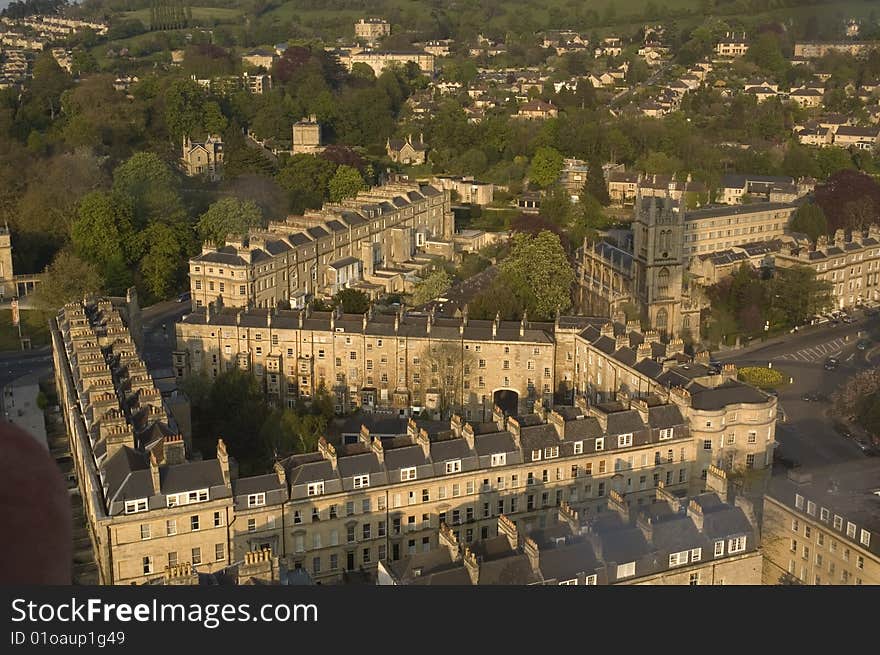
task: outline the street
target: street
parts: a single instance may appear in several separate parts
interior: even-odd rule
[[[186,314],[191,313],[191,305],[189,301],[181,302],[171,300],[158,303],[142,310],[142,317],[144,337],[144,344],[141,355],[151,373],[164,369],[170,369],[172,364],[171,354],[174,348],[174,323],[178,321]]]
[[[834,326],[826,325],[809,328],[788,336],[778,342],[756,347],[741,353],[733,353],[718,357],[719,361],[735,363],[738,367],[771,365],[792,382],[779,390],[779,404],[783,408],[786,420],[777,423],[778,454],[805,467],[831,466],[842,462],[865,457],[853,439],[841,436],[833,427],[833,419],[828,415],[832,405],[826,400],[807,401],[802,399],[803,394],[816,394],[829,398],[853,375],[874,365],[877,354],[871,352],[879,344],[873,343],[864,351],[856,349],[860,331],[869,332],[880,324],[880,318],[860,318],[853,323]],[[828,357],[835,357],[841,362],[835,370],[825,370],[824,363]]]

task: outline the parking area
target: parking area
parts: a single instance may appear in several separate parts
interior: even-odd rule
[[[803,348],[787,353],[777,355],[772,359],[779,361],[783,360],[809,362],[839,356],[843,350],[851,342],[845,337],[840,337],[827,342]]]

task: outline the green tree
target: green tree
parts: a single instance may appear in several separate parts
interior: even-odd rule
[[[785,316],[789,325],[801,325],[809,321],[814,315],[823,311],[832,305],[832,285],[830,281],[816,279],[816,272],[813,268],[805,266],[796,266],[780,270],[774,279],[773,292],[774,304]]]
[[[113,173],[113,191],[121,195],[130,197],[133,204],[134,229],[142,230],[152,221],[160,220],[169,224],[185,218],[185,212],[179,192],[178,181],[171,169],[154,153],[142,152],[135,154],[116,168]]]
[[[808,202],[803,204],[797,209],[792,217],[790,225],[790,229],[795,232],[801,232],[807,235],[814,243],[819,236],[828,234],[828,225],[826,217],[821,207],[811,202]]]
[[[351,198],[357,196],[355,195],[366,187],[363,178],[357,169],[344,164],[339,166],[333,176],[328,183],[328,189],[329,199],[334,202],[338,202],[346,198]]]
[[[220,135],[227,129],[228,122],[221,109],[219,104],[214,101],[204,102],[202,117],[202,124],[207,133],[213,135]]]
[[[61,250],[44,272],[43,278],[34,295],[35,302],[40,308],[56,310],[69,302],[82,299],[84,295],[102,292],[102,284],[101,277],[95,265],[83,260],[68,250]]]
[[[608,190],[607,181],[604,174],[603,164],[600,158],[594,155],[590,159],[588,169],[588,177],[583,190],[603,206],[608,206],[611,201]]]
[[[155,222],[148,227],[144,234],[144,241],[146,245],[146,251],[140,262],[140,272],[146,290],[153,299],[165,299],[179,282],[182,270],[182,264],[185,260],[185,252],[178,236],[172,228],[163,223]]]
[[[417,306],[426,303],[435,298],[440,296],[452,286],[452,280],[449,274],[443,269],[437,269],[416,284],[412,294],[412,303]]]
[[[301,214],[307,209],[319,209],[327,198],[327,190],[329,182],[335,171],[335,165],[327,160],[308,154],[297,154],[292,157],[279,171],[276,177],[278,184],[289,193],[290,207],[294,213]]]
[[[563,165],[563,157],[561,153],[552,147],[543,146],[537,149],[532,159],[528,174],[530,180],[542,188],[546,188],[557,182],[561,173]]]
[[[219,247],[225,244],[227,236],[241,236],[247,234],[249,228],[259,226],[262,222],[263,217],[260,208],[252,201],[248,200],[242,201],[234,197],[226,197],[214,203],[199,217],[196,229],[202,242],[215,244]]]
[[[344,313],[357,314],[364,314],[369,310],[370,304],[370,300],[368,295],[362,291],[348,288],[350,289],[343,289],[336,293],[333,298],[333,307],[341,306]]]
[[[197,411],[199,421],[203,426],[200,432],[209,436],[212,441],[218,437],[223,438],[229,452],[237,458],[241,464],[265,457],[265,448],[254,436],[265,422],[269,412],[259,382],[251,373],[236,368],[219,372],[211,387],[205,406]]]
[[[768,31],[762,33],[750,45],[745,58],[755,64],[764,71],[771,73],[777,77],[783,77],[789,65],[782,51],[777,34]]]
[[[169,136],[175,144],[179,144],[184,136],[196,136],[203,123],[205,100],[205,91],[196,82],[188,78],[173,80],[164,95],[165,110],[164,117],[168,130]]]
[[[551,320],[557,311],[564,312],[571,307],[571,288],[575,279],[574,272],[558,236],[548,231],[543,231],[535,236],[519,233],[513,234],[511,253],[500,264],[500,275],[520,302],[520,306],[528,310],[530,316],[539,320]]]
[[[111,193],[96,191],[85,195],[78,204],[76,217],[71,228],[71,243],[78,254],[85,259],[96,264],[103,269],[112,261],[125,258],[125,253],[129,251],[132,235],[132,210],[130,204],[118,196]]]

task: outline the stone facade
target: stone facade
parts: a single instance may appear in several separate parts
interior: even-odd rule
[[[776,266],[783,268],[800,265],[809,267],[816,271],[817,279],[826,280],[832,285],[832,296],[838,309],[853,307],[863,302],[880,300],[880,226],[873,224],[865,231],[853,230],[848,239],[843,230],[837,230],[833,238],[820,237],[816,244],[808,247],[800,244],[791,244],[777,252],[773,258]]]
[[[226,307],[274,307],[281,303],[293,307],[302,307],[308,298],[318,295],[331,296],[342,288],[358,288],[373,296],[385,292],[399,292],[409,288],[417,273],[428,268],[438,256],[453,257],[453,219],[449,192],[409,182],[393,182],[361,193],[355,198],[273,224],[266,230],[254,230],[242,241],[229,241],[221,249],[206,244],[202,253],[190,260],[190,283],[194,307],[204,307],[220,299]]]
[[[181,165],[185,174],[192,177],[203,175],[212,180],[220,179],[224,157],[223,144],[220,136],[209,135],[204,142],[192,142],[187,135],[183,140]]]
[[[556,324],[519,322],[450,319],[421,315],[346,315],[300,311],[225,311],[209,315],[197,310],[176,326],[175,372],[179,379],[198,371],[213,376],[236,366],[254,373],[272,403],[292,406],[298,398],[310,399],[322,385],[334,394],[338,412],[360,409],[446,418],[452,411],[472,421],[492,420],[498,405],[512,415],[529,412],[536,401],[551,405],[554,400],[637,403],[657,394],[667,397],[689,419],[700,450],[697,460],[708,464],[712,455],[733,467],[762,468],[770,464],[775,431],[775,399],[736,381],[734,368],[718,376],[708,370],[708,352],[688,364],[680,339],[662,344],[656,332],[641,333],[637,322],[625,323],[579,317],[561,317]]]
[[[606,504],[597,506],[598,512],[578,511],[564,501],[541,522],[498,515],[496,536],[483,535],[477,542],[467,541],[467,530],[441,523],[437,537],[443,549],[413,555],[402,561],[380,561],[377,573],[379,585],[477,585],[510,584],[547,585],[687,585],[760,584],[762,563],[756,517],[752,501],[729,494],[725,472],[710,466],[708,489],[689,498],[671,493],[661,480],[652,493],[634,498],[613,489],[606,495]],[[720,476],[725,491],[716,491],[712,479]]]
[[[321,127],[314,114],[308,118],[304,118],[292,125],[292,154],[316,154],[321,152],[325,149],[322,144]]]
[[[831,469],[808,472],[790,471],[788,476],[778,476],[774,478],[764,500],[763,538],[765,559],[764,568],[764,584],[790,583],[814,585],[880,585],[880,527],[877,520],[877,489],[880,482],[876,466],[871,461],[854,461]]]

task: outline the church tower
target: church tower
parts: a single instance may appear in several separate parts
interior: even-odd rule
[[[642,197],[641,190],[637,191],[633,224],[634,293],[639,302],[644,317],[652,329],[669,337],[679,337],[682,327],[682,291],[684,264],[683,249],[684,213],[680,203],[671,197],[676,185],[674,179],[670,183],[665,197]]]

